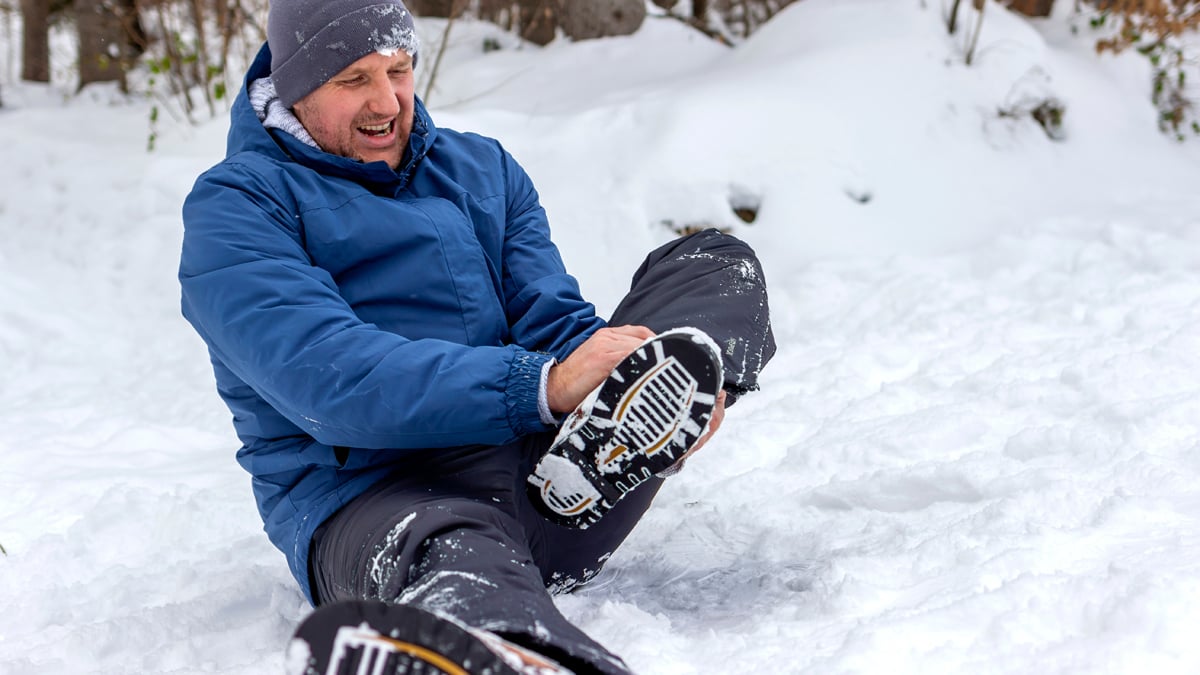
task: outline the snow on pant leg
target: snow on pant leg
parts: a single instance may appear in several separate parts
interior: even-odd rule
[[[355,598],[381,599],[448,614],[470,626],[487,630],[560,661],[575,672],[616,675],[630,672],[621,660],[565,619],[554,604],[531,557],[523,528],[513,516],[514,500],[526,500],[524,489],[515,492],[524,451],[519,445],[476,450],[473,461],[455,460],[452,466],[424,465],[419,472],[407,471],[396,479],[383,481],[344,507],[322,525],[313,541],[310,565],[318,603]]]
[[[664,482],[663,478],[651,477],[625,496],[600,520],[584,530],[560,526],[545,519],[527,499],[519,502],[518,516],[525,524],[534,558],[543,575],[543,581],[553,594],[566,593],[587,582],[598,573],[611,555],[632,531],[648,508]],[[532,470],[532,461],[528,466]]]
[[[747,244],[732,236],[710,229],[672,241],[650,253],[634,276],[630,292],[617,307],[609,323],[613,325],[642,324],[657,332],[680,326],[691,326],[707,332],[721,347],[729,405],[740,395],[758,388],[758,374],[775,353],[776,346],[771,328],[765,278],[756,254]]]

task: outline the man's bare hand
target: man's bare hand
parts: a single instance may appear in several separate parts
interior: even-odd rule
[[[696,442],[681,459],[685,459],[696,452],[710,440],[722,424],[725,412],[726,391],[720,390],[717,397],[708,428],[708,432],[696,441]]]
[[[620,326],[600,329],[583,343],[564,360],[552,366],[548,374],[546,388],[547,402],[552,412],[561,414],[573,411],[593,389],[600,385],[616,365],[646,340],[654,336],[654,332],[643,326]]]
[[[718,394],[711,417],[707,432],[694,443],[692,447],[676,460],[674,464],[666,470],[657,474],[661,477],[667,477],[675,474],[682,469],[687,459],[703,447],[715,434],[723,422],[725,411],[726,392],[722,389]]]

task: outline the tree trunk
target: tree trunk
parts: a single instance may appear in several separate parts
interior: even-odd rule
[[[141,25],[134,0],[75,0],[75,14],[79,45],[79,62],[80,88],[95,82],[119,82],[122,90],[126,89],[125,74],[135,58],[143,52],[147,39]]]
[[[105,6],[103,0],[77,0],[75,4],[76,22],[79,44],[79,83],[80,89],[90,83],[116,81],[121,81],[119,25],[112,14]]]
[[[404,3],[415,15],[424,17],[449,18],[453,12],[454,0],[408,0]]]
[[[23,28],[22,79],[29,81],[42,82],[50,82],[50,65],[48,36],[49,0],[21,0],[21,7]]]
[[[1054,0],[1013,0],[1008,7],[1012,10],[1031,17],[1045,17],[1049,16],[1053,8]]]
[[[548,44],[555,38],[558,21],[558,0],[517,0],[520,15],[518,22],[521,38],[542,46]]]
[[[134,61],[148,50],[150,39],[142,24],[137,5],[137,0],[110,0],[110,4],[115,8],[116,17],[120,27],[120,35],[124,58],[124,64],[126,71],[134,65]]]

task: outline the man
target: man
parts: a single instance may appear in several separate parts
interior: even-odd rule
[[[626,673],[625,663],[561,617],[549,592],[567,592],[595,574],[648,507],[662,480],[719,427],[726,404],[757,386],[757,373],[774,352],[761,268],[743,242],[711,230],[667,244],[650,255],[608,327],[565,272],[529,177],[495,140],[436,128],[412,88],[418,50],[411,17],[400,0],[277,0],[271,4],[267,39],[233,107],[226,159],[198,179],[184,206],[185,233],[180,268],[183,313],[208,345],[219,392],[231,411],[266,532],[286,556],[303,593],[319,608],[300,627],[287,655],[291,672]]]

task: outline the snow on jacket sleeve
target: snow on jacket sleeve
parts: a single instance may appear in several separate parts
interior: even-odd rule
[[[180,277],[184,313],[220,361],[290,421],[322,444],[366,448],[410,448],[505,443],[522,434],[544,430],[537,411],[537,384],[542,365],[551,357],[513,345],[474,347],[433,339],[410,340],[361,321],[342,297],[329,273],[311,263],[302,242],[296,216],[276,196],[279,190],[256,172],[229,162],[199,178],[184,207],[185,232]]]

